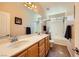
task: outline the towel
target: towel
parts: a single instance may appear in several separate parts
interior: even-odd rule
[[[71,39],[72,35],[71,30],[71,25],[68,25],[66,29],[65,36],[65,38],[70,39]]]

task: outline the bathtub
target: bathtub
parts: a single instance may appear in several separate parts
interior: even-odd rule
[[[55,44],[57,44],[67,46],[70,42],[70,41],[63,37],[54,37],[53,39]]]

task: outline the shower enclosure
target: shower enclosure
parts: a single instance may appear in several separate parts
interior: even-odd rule
[[[58,38],[64,38],[65,30],[66,26],[66,22],[64,17],[60,17],[56,18],[51,18],[50,21],[47,22],[47,26],[48,30],[51,35],[51,39],[54,40],[56,40]]]

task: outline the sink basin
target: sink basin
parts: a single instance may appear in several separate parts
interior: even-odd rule
[[[20,47],[28,42],[29,41],[27,41],[23,40],[25,41],[20,41],[14,42],[7,46],[7,48],[16,48]]]

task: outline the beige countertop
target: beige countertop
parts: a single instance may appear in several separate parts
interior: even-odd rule
[[[6,57],[12,56],[15,55],[20,52],[26,49],[34,44],[44,38],[48,36],[47,34],[43,34],[37,35],[38,34],[33,34],[31,35],[26,35],[20,36],[18,37],[18,41],[11,43],[9,38],[5,38],[3,39],[4,40],[0,39],[1,44],[0,42],[0,56],[2,56],[3,58],[3,56]]]

